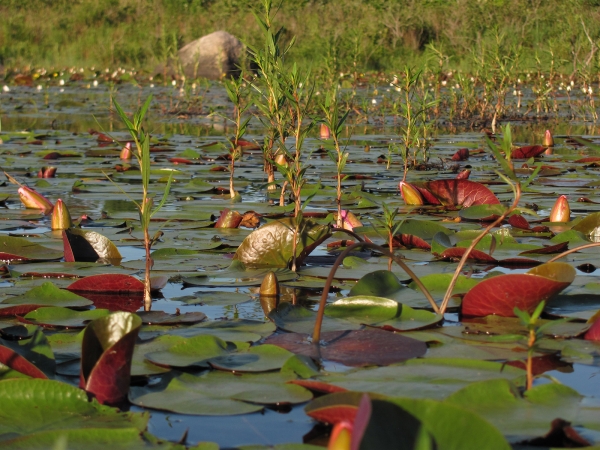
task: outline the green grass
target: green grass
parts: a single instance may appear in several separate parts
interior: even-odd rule
[[[331,79],[340,72],[398,71],[406,65],[427,66],[434,70],[459,69],[475,73],[491,57],[517,56],[516,65],[520,70],[552,69],[567,74],[580,70],[598,72],[600,51],[585,65],[593,44],[600,41],[600,0],[545,1],[541,0],[314,0],[310,1],[284,0],[276,19],[278,25],[283,26],[285,39],[298,36],[289,58]],[[227,30],[249,44],[260,43],[262,34],[251,12],[260,3],[253,0],[4,0],[0,4],[0,64],[10,68],[83,66],[112,67],[120,66],[151,70],[184,44],[201,36],[220,29]],[[438,55],[428,46],[433,45]]]

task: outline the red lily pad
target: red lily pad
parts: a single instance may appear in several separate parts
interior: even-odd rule
[[[528,221],[522,216],[519,214],[514,214],[509,217],[508,222],[512,227],[521,229],[528,230],[530,229],[530,225]]]
[[[33,364],[13,350],[0,344],[0,363],[16,371],[33,378],[47,379],[48,377],[38,368]]]
[[[533,254],[553,254],[562,253],[567,250],[569,245],[568,240],[554,245],[547,246],[537,249],[528,250],[520,253],[520,255]]]
[[[324,394],[334,393],[339,392],[346,392],[347,389],[337,386],[322,381],[314,380],[309,380],[298,379],[289,381],[288,384],[295,384],[303,387],[313,392]]]
[[[476,262],[496,264],[498,260],[484,252],[476,249],[472,249],[467,259]],[[462,247],[454,247],[446,249],[439,257],[443,260],[456,260],[462,258],[467,249]]]
[[[584,336],[585,340],[600,341],[600,317],[595,320],[595,321],[592,325],[588,330]]]
[[[462,306],[462,314],[466,316],[483,316],[495,314],[507,317],[514,317],[514,307],[531,313],[541,301],[546,300],[564,289],[571,284],[575,277],[575,269],[568,264],[555,262],[541,265],[532,269],[527,274],[510,274],[497,276],[484,280],[470,290],[463,299]]]
[[[409,249],[414,248],[418,248],[426,250],[431,250],[431,245],[424,240],[416,236],[408,234],[401,234],[393,236],[393,243],[394,247],[404,247]]]
[[[94,275],[82,278],[69,285],[67,289],[74,292],[84,292],[113,293],[117,294],[122,293],[132,293],[134,292],[143,293],[144,289],[144,283],[133,276],[120,274],[102,274],[100,275]]]
[[[123,312],[118,312],[107,316],[94,320],[87,325],[83,335],[80,377],[80,386],[95,397],[101,403],[115,404],[126,399],[129,390],[131,363],[136,339],[142,324],[141,319],[134,314]]]
[[[538,156],[548,149],[546,147],[539,145],[533,145],[529,146],[518,147],[513,149],[511,155],[511,159],[516,160],[527,159]]]
[[[456,152],[451,158],[454,161],[463,161],[468,159],[469,157],[469,150],[466,148],[462,148],[457,151]]]
[[[492,204],[499,204],[500,202],[490,189],[480,183],[463,179],[451,179],[447,180],[438,180],[427,182],[423,186],[428,192],[436,198],[438,202],[445,206],[457,206],[461,205],[467,207],[475,205]]]
[[[324,344],[318,347],[308,341],[308,335],[297,333],[289,333],[269,336],[264,342],[282,347],[294,353],[303,355],[317,359],[322,359],[339,362],[348,366],[363,367],[361,366],[377,365],[384,366],[422,356],[426,353],[427,347],[425,343],[408,337],[374,328],[349,331],[334,331],[322,333],[321,337]]]

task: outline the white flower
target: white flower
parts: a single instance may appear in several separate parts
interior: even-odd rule
[[[374,97],[372,100],[372,104],[375,104],[373,105],[377,104],[377,101]]]
[[[177,83],[176,80],[172,80],[172,86],[176,86]]]
[[[93,84],[94,87],[97,87],[98,85],[98,80],[94,80],[92,84]]]
[[[3,92],[10,92],[10,88],[6,85],[4,85],[3,88]]]
[[[42,85],[38,85],[37,88],[38,91],[41,91],[43,89]]]
[[[59,85],[64,86],[65,83],[63,79],[61,79],[60,78]]]

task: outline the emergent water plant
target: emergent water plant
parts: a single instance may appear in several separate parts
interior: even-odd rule
[[[150,153],[150,136],[143,126],[144,119],[152,100],[151,94],[143,104],[133,115],[133,120],[130,120],[125,112],[116,100],[113,99],[114,106],[119,116],[127,128],[135,144],[135,150],[134,154],[138,162],[142,179],[142,198],[140,202],[133,199],[124,191],[121,191],[129,197],[138,210],[142,230],[146,261],[144,280],[144,306],[145,310],[151,310],[151,271],[153,264],[151,256],[151,248],[155,238],[150,238],[150,221],[153,215],[160,210],[167,200],[172,180],[170,175],[161,200],[158,205],[154,207],[154,200],[149,194],[151,164]]]

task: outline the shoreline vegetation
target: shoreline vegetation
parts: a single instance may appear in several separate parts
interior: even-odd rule
[[[356,77],[369,72],[398,73],[404,66],[417,66],[442,78],[450,71],[459,71],[477,76],[490,65],[509,76],[524,73],[581,77],[589,83],[599,82],[600,4],[599,0],[568,0],[557,2],[538,0],[402,0],[284,1],[276,14],[276,26],[283,27],[283,41],[290,41],[295,35],[296,43],[289,53],[289,61],[311,69],[317,80],[332,80],[343,74],[352,74]],[[5,78],[14,70],[24,71],[36,67],[133,67],[139,71],[149,72],[173,56],[179,48],[193,40],[217,30],[226,30],[251,46],[261,42],[262,32],[252,14],[260,9],[260,3],[246,0],[4,0],[0,4],[0,67],[4,66]]]

